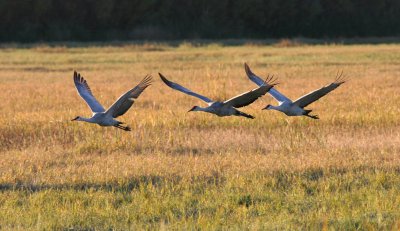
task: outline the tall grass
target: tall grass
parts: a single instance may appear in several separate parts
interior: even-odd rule
[[[400,78],[400,46],[396,45],[269,46],[224,46],[220,44],[199,47],[187,43],[174,47],[163,44],[145,44],[140,46],[80,47],[74,48],[41,46],[26,48],[3,47],[0,53],[0,191],[0,227],[6,229],[119,229],[326,229],[400,229],[400,122]],[[338,70],[342,70],[351,80],[309,107],[322,118],[318,121],[299,117],[287,117],[281,113],[259,110],[268,103],[276,103],[267,95],[242,110],[256,116],[255,120],[234,117],[222,118],[203,113],[185,113],[194,105],[202,105],[201,101],[170,89],[157,79],[159,72],[191,89],[215,99],[225,99],[256,87],[245,75],[243,65],[247,61],[255,72],[265,76],[269,73],[280,77],[277,89],[294,99],[333,80]],[[76,92],[72,79],[73,70],[80,72],[88,81],[95,96],[107,107],[122,93],[138,83],[147,74],[154,75],[154,84],[145,91],[121,120],[131,125],[133,132],[69,121],[77,115],[90,116],[89,109]]]

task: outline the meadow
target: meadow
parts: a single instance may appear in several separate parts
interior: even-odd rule
[[[56,45],[39,44],[26,47],[11,45],[1,46],[0,52],[0,230],[130,230],[147,229],[188,230],[399,230],[400,224],[400,44],[360,45],[253,44],[227,45],[219,43],[196,44],[183,42],[175,45],[160,43],[99,45],[94,44]],[[246,76],[242,65],[248,63],[254,72],[260,75],[275,74],[280,83],[276,88],[293,99],[333,81],[338,71],[343,71],[349,81],[309,107],[321,120],[298,117],[288,117],[281,113],[261,110],[266,104],[276,104],[268,94],[242,110],[255,116],[254,120],[238,117],[221,117],[199,112],[186,112],[194,105],[205,106],[200,100],[172,90],[163,84],[157,75],[159,71],[170,79],[213,99],[226,99],[256,87]],[[132,132],[69,121],[77,116],[91,116],[90,110],[76,92],[72,77],[75,69],[87,79],[95,97],[107,108],[124,92],[135,85],[148,73],[155,79],[125,115],[119,119],[132,127]]]

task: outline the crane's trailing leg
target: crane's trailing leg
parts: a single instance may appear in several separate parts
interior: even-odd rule
[[[312,115],[308,114],[313,110],[303,110],[305,111],[304,115],[310,118],[314,119],[318,119],[320,118],[316,115]]]
[[[131,131],[131,128],[128,126],[123,126],[119,124],[118,125],[114,125],[114,127],[121,129],[125,131]]]
[[[319,119],[318,115],[306,115],[306,116],[311,118],[314,119]]]
[[[253,119],[256,117],[253,116],[240,111],[237,111],[237,114],[235,115],[239,116],[243,116],[247,118]]]

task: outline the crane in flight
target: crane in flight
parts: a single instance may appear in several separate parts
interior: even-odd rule
[[[319,119],[318,115],[310,115],[311,110],[304,109],[305,107],[321,98],[338,87],[347,81],[343,77],[343,72],[337,74],[335,81],[321,88],[311,92],[293,101],[288,98],[274,88],[269,91],[269,94],[278,102],[278,106],[274,106],[269,104],[262,110],[276,110],[284,113],[289,116],[305,116],[309,117],[313,119]],[[245,62],[245,70],[248,78],[259,86],[263,86],[264,82],[260,77],[254,74]]]
[[[131,128],[128,126],[122,126],[123,123],[114,119],[123,115],[128,111],[135,101],[139,96],[147,87],[151,85],[152,79],[151,75],[146,75],[142,81],[135,87],[131,89],[122,95],[106,110],[104,108],[96,99],[92,93],[90,88],[86,80],[78,73],[74,70],[74,77],[73,77],[75,86],[79,94],[85,101],[90,108],[92,112],[92,117],[88,118],[78,116],[71,121],[82,121],[97,124],[101,126],[113,126],[117,128],[121,129],[125,131],[131,131]]]

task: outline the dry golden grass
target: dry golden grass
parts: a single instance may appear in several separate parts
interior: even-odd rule
[[[400,216],[398,212],[388,212],[390,218],[383,226],[368,217],[368,208],[380,212],[380,206],[360,207],[361,218],[343,214],[334,209],[322,213],[311,211],[309,217],[300,218],[301,211],[290,212],[275,208],[276,214],[254,214],[250,216],[242,210],[253,206],[253,193],[273,190],[276,184],[264,183],[279,181],[281,174],[288,177],[287,187],[295,188],[310,175],[323,173],[323,180],[316,182],[322,191],[337,183],[366,175],[370,182],[380,182],[381,177],[388,181],[393,193],[389,203],[393,211],[400,207],[397,187],[400,165],[400,78],[400,45],[339,45],[286,47],[266,46],[224,46],[217,44],[198,47],[185,43],[176,47],[159,44],[72,48],[40,46],[27,49],[3,48],[0,53],[0,175],[1,198],[0,227],[19,229],[73,228],[124,229],[128,227],[155,228],[167,227],[180,229],[193,227],[212,228],[231,227],[251,229],[295,227],[300,224],[311,224],[302,227],[372,228],[398,227]],[[224,187],[239,187],[250,191],[243,198],[237,193],[239,203],[230,209],[231,213],[212,211],[212,217],[197,215],[182,217],[175,214],[175,203],[164,207],[174,215],[154,210],[159,219],[142,221],[140,213],[130,220],[117,220],[126,216],[114,212],[119,210],[102,211],[102,205],[96,211],[117,216],[107,219],[91,211],[89,205],[74,213],[58,213],[56,208],[45,208],[36,213],[36,209],[45,203],[41,196],[36,203],[26,199],[46,193],[62,194],[61,198],[72,198],[71,206],[65,206],[64,211],[80,206],[80,197],[89,197],[92,189],[99,193],[108,193],[107,188],[124,193],[133,193],[150,184],[157,188],[156,192],[145,198],[156,198],[174,187],[188,188],[187,192],[193,192],[193,185],[214,182],[209,194],[224,199]],[[185,113],[194,105],[202,105],[199,100],[169,89],[157,78],[159,72],[193,90],[215,99],[226,99],[256,86],[245,77],[243,62],[249,63],[253,70],[260,75],[274,74],[280,79],[277,89],[293,99],[332,81],[340,69],[351,80],[309,107],[320,116],[320,120],[297,117],[289,117],[277,112],[259,110],[267,104],[275,103],[268,95],[242,110],[256,116],[255,120],[232,117],[220,118],[206,113]],[[139,82],[147,74],[153,75],[155,83],[142,94],[128,113],[119,119],[132,127],[132,133],[69,120],[78,115],[90,116],[89,109],[76,92],[72,79],[73,70],[80,72],[88,81],[95,96],[107,107],[122,93]],[[9,196],[28,204],[13,221],[11,211],[21,205],[6,206]],[[344,202],[352,205],[354,192],[346,191],[350,198]],[[200,206],[213,202],[212,197],[198,202]],[[75,219],[57,223],[56,220],[77,215]],[[160,204],[160,200],[147,203],[147,208]],[[39,218],[56,214],[46,223]],[[375,193],[380,191],[369,184],[363,190],[371,189]],[[139,184],[138,189],[123,185]],[[162,186],[157,186],[156,180],[161,178]],[[367,201],[368,193],[359,198]],[[213,217],[225,220],[212,222]],[[278,193],[283,193],[290,189],[284,188]],[[115,199],[119,194],[107,195]],[[181,207],[186,212],[188,204]],[[172,202],[183,199],[178,196]]]

